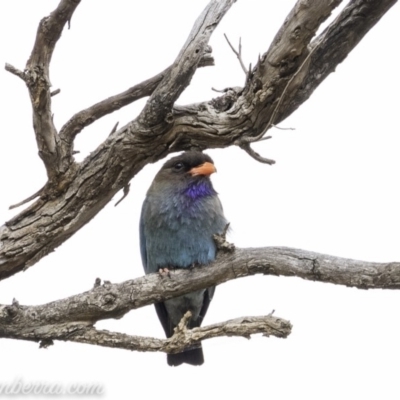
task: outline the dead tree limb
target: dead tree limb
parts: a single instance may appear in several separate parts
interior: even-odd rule
[[[51,55],[64,27],[80,1],[61,0],[56,10],[40,23],[34,49],[24,72],[13,69],[14,73],[26,80],[30,91],[34,115],[34,127],[40,153],[46,167],[49,179],[38,200],[0,228],[0,279],[4,279],[34,264],[65,241],[88,222],[147,164],[161,159],[173,152],[194,148],[203,149],[241,145],[244,138],[253,138],[265,133],[274,112],[274,125],[291,114],[336,67],[351,51],[364,36],[390,8],[397,0],[353,0],[320,36],[312,40],[320,25],[330,14],[340,1],[320,0],[317,5],[304,0],[298,1],[269,48],[249,74],[246,84],[243,88],[230,90],[218,99],[197,104],[180,106],[174,104],[179,95],[189,83],[204,54],[208,54],[207,43],[212,32],[234,1],[211,1],[199,18],[175,62],[162,78],[147,91],[150,97],[139,117],[113,133],[81,163],[76,163],[73,157],[73,138],[90,120],[72,118],[61,134],[56,133],[51,117],[51,94],[48,72]],[[100,111],[94,105],[90,112],[96,119],[114,110],[109,101]],[[304,63],[313,48],[312,56]],[[258,155],[259,160],[269,160]],[[61,140],[62,133],[68,140]]]
[[[112,318],[120,318],[131,310],[197,290],[239,278],[257,274],[296,277],[314,281],[325,282],[364,289],[400,289],[400,262],[382,263],[366,262],[336,257],[297,249],[277,247],[238,249],[218,253],[218,259],[208,266],[198,267],[191,270],[173,270],[168,277],[162,277],[157,273],[118,284],[96,282],[95,287],[88,291],[68,298],[37,306],[23,306],[14,301],[12,305],[0,305],[0,337],[37,341],[66,340],[143,351],[177,351],[193,341],[224,335],[248,336],[255,333],[285,337],[290,333],[291,323],[271,316],[263,317],[247,317],[189,331],[182,328],[183,335],[173,337],[169,341],[125,335],[115,332],[97,331],[93,326],[97,321]]]
[[[34,329],[30,327],[18,330],[17,336],[0,328],[0,337],[7,337],[22,340],[40,342],[40,347],[47,347],[52,344],[54,340],[58,340],[75,342],[134,351],[172,353],[181,351],[186,347],[207,339],[222,337],[242,336],[249,339],[252,334],[261,334],[266,337],[273,336],[280,338],[286,338],[291,332],[291,326],[290,322],[269,315],[258,317],[243,317],[219,323],[190,330],[185,327],[189,316],[185,316],[170,339],[161,339],[149,337],[137,336],[103,330],[98,330],[89,324],[81,323],[76,323],[49,325]]]
[[[76,8],[79,4],[81,0],[61,0],[58,6],[49,16],[42,19],[39,25],[33,49],[24,70],[25,81],[30,93],[31,101],[33,112],[33,124],[40,156],[44,163],[49,181],[58,181],[60,175],[65,174],[71,163],[71,154],[63,154],[60,144],[60,138],[53,122],[51,102],[50,62],[56,45],[61,36],[64,27],[70,20]]]

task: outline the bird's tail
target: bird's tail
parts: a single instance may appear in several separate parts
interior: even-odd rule
[[[196,366],[204,364],[204,360],[203,351],[201,345],[198,347],[189,349],[179,353],[173,354],[167,354],[167,359],[168,365],[173,366],[178,366],[185,363]]]

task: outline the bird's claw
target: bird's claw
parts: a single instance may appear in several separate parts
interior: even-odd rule
[[[165,277],[170,277],[170,272],[168,268],[160,268],[159,271],[159,275],[164,278]]]
[[[200,264],[196,262],[192,263],[189,267],[189,270],[192,270],[197,267],[201,265]]]

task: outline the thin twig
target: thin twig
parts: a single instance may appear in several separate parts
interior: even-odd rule
[[[237,51],[233,46],[229,40],[226,34],[224,32],[224,36],[228,44],[234,53],[237,57],[243,70],[246,76],[247,74],[248,76],[248,72],[243,62],[242,58],[241,49],[242,49],[241,42],[241,38],[239,38],[239,50]]]
[[[260,155],[251,148],[250,143],[243,143],[238,146],[241,148],[253,158],[259,162],[271,165],[275,164],[275,161],[271,159],[265,158]]]
[[[259,142],[268,140],[272,138],[272,136],[267,136],[262,138],[257,142]]]
[[[25,82],[26,80],[26,76],[24,72],[14,67],[13,65],[6,63],[5,66],[5,70],[6,70],[14,75],[18,76],[21,79]]]
[[[60,93],[61,91],[61,89],[57,89],[53,91],[50,93],[50,96],[52,97]]]
[[[21,206],[25,204],[39,196],[40,196],[44,189],[45,189],[46,185],[45,185],[35,193],[29,197],[22,201],[16,204],[9,206],[9,208],[10,210]]]
[[[115,207],[120,203],[128,196],[130,189],[130,183],[128,183],[123,189],[123,194],[122,198],[118,201],[117,202],[115,205]]]
[[[226,93],[229,88],[227,88],[220,90],[213,87],[211,89],[216,92],[219,93]]]
[[[271,127],[281,130],[295,130],[295,128],[289,127],[286,128],[277,126],[277,125],[272,124]]]
[[[248,72],[246,76],[246,84],[251,80],[252,70],[252,65],[250,62]]]
[[[119,120],[114,126],[112,129],[112,132],[111,130],[110,135],[116,132],[117,128],[119,124]]]

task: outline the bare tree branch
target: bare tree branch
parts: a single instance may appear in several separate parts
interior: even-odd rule
[[[263,128],[254,135],[249,136],[244,135],[235,143],[240,146],[245,143],[256,142],[262,137],[276,120],[277,113],[279,112],[288,89],[293,90],[302,82],[301,75],[310,53],[308,45],[321,23],[328,18],[334,8],[340,4],[342,0],[336,0],[332,1],[326,0],[311,4],[303,0],[299,0],[286,19],[270,46],[269,50],[259,60],[249,78],[248,84],[249,88],[248,95],[253,91],[260,91],[261,87],[268,85],[268,99],[267,103],[263,97],[254,98],[261,101],[264,110],[260,115],[263,119],[267,113],[270,118],[262,123]],[[247,151],[254,158],[254,153]]]
[[[191,292],[223,283],[233,279],[257,274],[296,277],[308,280],[330,283],[365,289],[400,289],[400,262],[382,263],[367,262],[342,258],[303,250],[281,247],[257,248],[237,249],[232,252],[218,253],[218,259],[209,265],[187,270],[178,269],[170,271],[169,277],[162,277],[157,273],[148,275],[118,284],[105,283],[86,292],[40,306],[2,305],[0,316],[0,326],[8,326],[11,330],[11,324],[20,324],[23,319],[25,326],[38,326],[53,325],[58,323],[83,322],[92,324],[100,319],[119,318],[131,310]],[[20,316],[10,321],[9,310]]]
[[[49,68],[53,52],[56,44],[60,37],[65,24],[71,19],[73,13],[81,0],[61,0],[57,8],[47,17],[43,18],[39,25],[33,49],[24,71],[26,83],[30,93],[33,112],[33,124],[40,156],[44,162],[49,180],[54,181],[60,174],[64,174],[71,164],[71,160],[68,154],[62,154],[58,134],[53,122],[51,106],[51,88]]]
[[[25,82],[26,80],[25,72],[21,71],[12,65],[7,63],[5,65],[5,70],[6,70],[16,76],[17,76]]]
[[[16,204],[10,206],[9,208],[10,210],[21,206],[38,197],[42,194],[45,189],[45,186],[43,186],[43,187],[33,194],[27,198]]]
[[[231,49],[237,57],[242,68],[242,69],[247,77],[248,73],[248,71],[246,68],[242,59],[241,48],[242,50],[241,42],[241,38],[239,38],[239,44],[238,51],[235,49],[229,40],[226,34],[224,34],[224,36],[227,42]]]
[[[52,90],[50,94],[51,96],[52,97],[53,97],[60,93],[61,91],[61,89],[57,89],[53,91]]]
[[[259,162],[270,165],[276,164],[274,160],[262,157],[261,155],[252,149],[250,143],[240,143],[239,141],[239,146],[254,159]],[[270,136],[267,138],[271,138]],[[257,140],[261,140],[261,137],[260,139]]]
[[[143,351],[176,351],[194,342],[208,338],[226,335],[248,336],[256,332],[285,338],[290,333],[291,325],[286,321],[269,316],[265,317],[246,317],[188,331],[181,326],[178,330],[177,335],[168,340],[163,340],[124,335],[119,333],[95,330],[92,325],[97,321],[110,318],[120,318],[131,310],[234,279],[257,274],[296,277],[314,281],[326,282],[364,289],[400,289],[400,262],[376,263],[341,258],[297,249],[278,247],[238,249],[218,253],[218,259],[209,265],[188,270],[181,269],[170,271],[169,277],[162,277],[157,273],[118,284],[106,282],[102,285],[97,279],[94,288],[86,292],[46,304],[37,306],[23,306],[14,300],[12,305],[0,305],[0,337],[29,340],[69,340],[85,343]]]
[[[236,337],[241,336],[249,339],[252,334],[262,334],[267,337],[272,336],[280,338],[286,338],[291,332],[291,326],[290,322],[269,315],[260,317],[243,317],[211,325],[188,330],[186,326],[189,314],[187,313],[175,330],[175,334],[169,339],[158,339],[147,337],[132,336],[123,334],[97,330],[93,328],[87,328],[83,333],[79,332],[68,336],[66,340],[109,347],[140,351],[156,351],[168,353],[178,352],[189,346],[193,345],[203,340],[219,337]]]
[[[186,347],[197,343],[203,340],[219,337],[241,336],[247,338],[254,334],[260,333],[267,337],[272,336],[285,339],[291,332],[291,326],[290,322],[269,315],[258,317],[243,317],[203,327],[188,330],[186,326],[191,313],[188,312],[177,327],[173,336],[168,339],[161,339],[149,337],[136,336],[96,329],[86,323],[63,323],[35,328],[25,326],[21,329],[7,328],[3,331],[0,325],[0,337],[41,342],[40,347],[47,347],[52,344],[54,340],[70,341],[106,347],[138,351],[174,353],[182,350]]]
[[[210,2],[196,21],[186,42],[171,68],[150,98],[139,117],[139,121],[148,126],[152,127],[168,120],[167,116],[171,113],[173,105],[182,92],[189,84],[197,68],[202,55],[214,30],[223,17],[236,0],[211,0]]]
[[[392,0],[353,0],[334,22],[320,44],[316,41],[310,45],[310,41],[320,25],[327,17],[338,1],[323,0],[314,4],[301,0],[289,15],[267,53],[262,56],[254,69],[249,72],[249,78],[244,89],[231,89],[217,99],[197,104],[171,107],[179,94],[188,83],[198,63],[197,49],[202,50],[213,28],[206,24],[220,20],[211,12],[202,16],[194,38],[206,31],[198,44],[195,39],[180,52],[190,61],[178,57],[168,76],[164,76],[153,94],[140,118],[113,133],[80,164],[72,163],[72,155],[61,156],[62,160],[70,159],[68,170],[48,185],[37,201],[0,228],[0,280],[31,266],[66,240],[89,221],[147,164],[158,160],[173,152],[194,148],[203,149],[225,147],[239,143],[242,137],[255,137],[265,130],[289,81],[295,76],[282,100],[273,122],[278,123],[300,105],[328,74],[343,60],[367,32],[396,1]],[[300,67],[317,43],[317,48],[298,74]],[[149,134],[149,126],[158,121],[159,125]],[[213,10],[217,7],[213,0],[208,7]],[[179,73],[183,73],[181,83],[177,83]],[[59,6],[73,3],[62,0]],[[220,7],[231,6],[226,2],[221,2]],[[158,100],[162,102],[161,109],[157,109]],[[157,110],[161,112],[156,116],[152,113]],[[165,82],[172,76],[171,82]],[[43,93],[50,95],[47,89]]]
[[[66,122],[60,130],[60,136],[61,140],[68,147],[63,151],[67,152],[71,150],[75,138],[83,129],[102,117],[120,109],[144,97],[150,96],[162,80],[170,71],[170,67],[155,76],[136,85],[123,92],[108,98],[95,104],[90,107],[75,114],[70,120]],[[210,66],[214,65],[214,60],[211,54],[211,48],[207,45],[205,52],[200,60],[198,67]]]
[[[123,196],[115,203],[115,207],[123,201],[128,195],[130,191],[130,183],[128,183],[123,189]]]
[[[361,0],[352,0],[343,10],[337,18],[315,39],[311,45],[311,49],[316,48],[312,55],[310,62],[302,80],[302,84],[298,86],[298,90],[292,92],[290,96],[285,101],[285,106],[281,108],[276,119],[276,123],[280,122],[291,114],[302,104],[307,100],[318,86],[325,80],[359,43],[364,37],[398,0],[375,0],[371,1]]]

